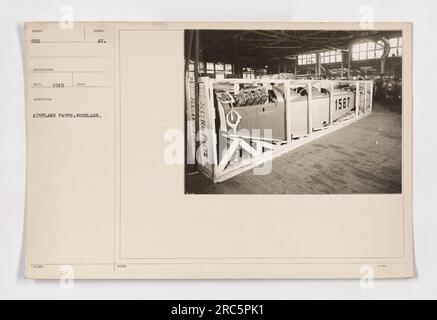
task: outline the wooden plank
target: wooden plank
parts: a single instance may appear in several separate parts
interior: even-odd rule
[[[308,81],[307,86],[308,90],[307,94],[308,100],[307,119],[308,123],[307,124],[307,133],[310,134],[312,133],[312,81]]]
[[[330,84],[330,96],[329,113],[329,124],[332,124],[333,122],[334,104],[334,81],[331,81]]]
[[[364,82],[364,107],[363,112],[366,113],[367,111],[367,82],[368,81]]]
[[[234,139],[236,140],[233,140],[230,146],[224,154],[218,166],[216,171],[216,175],[218,175],[223,172],[233,155],[234,153],[237,149],[239,145],[239,139]]]
[[[285,111],[286,120],[286,139],[288,144],[291,144],[292,139],[291,126],[291,120],[292,122],[291,115],[292,106],[291,103],[291,89],[290,84],[291,83],[287,82],[284,84],[285,98],[285,106],[286,112]]]
[[[355,105],[355,116],[357,117],[359,116],[360,100],[360,84],[357,80],[356,84],[356,88]]]
[[[256,157],[260,156],[260,153],[249,145],[247,142],[241,139],[239,139],[239,144],[243,149],[253,156]]]
[[[205,83],[205,90],[206,90],[205,94],[207,98],[207,107],[209,118],[209,122],[212,128],[208,128],[213,132],[217,132],[216,131],[215,125],[216,115],[214,107],[214,95],[213,86],[209,78],[205,78],[207,79],[204,79]],[[213,163],[213,172],[215,167],[216,167],[218,163],[218,159],[217,144],[218,143],[216,134],[213,134],[212,137],[213,141],[212,141]],[[209,153],[212,150],[208,150]]]

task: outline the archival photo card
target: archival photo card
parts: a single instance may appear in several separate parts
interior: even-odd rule
[[[71,24],[52,22],[33,22],[25,24],[27,129],[26,244],[25,275],[32,279],[206,279],[408,278],[415,276],[412,225],[412,25],[407,23],[375,23],[371,26],[354,23],[223,23],[75,22]]]

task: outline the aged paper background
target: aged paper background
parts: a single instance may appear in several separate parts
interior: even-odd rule
[[[27,64],[27,94],[28,156],[27,191],[28,222],[26,276],[32,278],[59,278],[62,266],[73,266],[76,278],[297,278],[359,277],[362,265],[373,265],[376,277],[409,277],[414,276],[412,242],[412,171],[411,24],[376,24],[374,29],[402,29],[404,41],[403,78],[403,195],[366,195],[204,196],[184,195],[184,165],[166,165],[163,159],[165,146],[164,134],[167,129],[184,128],[184,56],[183,29],[206,28],[251,29],[358,29],[358,24],[309,23],[305,24],[276,24],[94,23],[76,24],[75,30],[103,29],[110,42],[106,47],[53,45],[31,46],[32,30],[40,28],[57,31],[59,24],[26,24]],[[109,74],[102,79],[90,79],[100,84],[99,88],[65,88],[58,92],[50,88],[31,88],[32,66],[40,64],[34,56],[51,56],[50,61],[67,70],[76,67],[72,61],[65,62],[57,56],[79,55],[90,60],[79,67],[100,68]],[[102,119],[33,119],[36,112],[99,113]],[[52,97],[50,104],[36,99],[46,95]]]

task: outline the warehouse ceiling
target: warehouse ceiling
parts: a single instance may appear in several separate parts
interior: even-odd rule
[[[201,59],[204,61],[218,61],[235,62],[242,61],[256,65],[260,65],[268,63],[275,59],[284,59],[298,55],[298,54],[329,50],[346,49],[353,43],[365,39],[379,40],[383,37],[391,38],[401,36],[401,31],[352,31],[312,30],[200,30],[200,37]],[[187,56],[192,57],[193,55],[192,37],[193,31],[188,30],[185,37],[187,52]]]

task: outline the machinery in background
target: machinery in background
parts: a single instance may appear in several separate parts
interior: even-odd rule
[[[402,81],[399,79],[390,79],[383,84],[382,91],[383,89],[385,99],[398,102],[402,100]]]
[[[194,135],[188,137],[189,149],[193,155],[198,154],[201,171],[215,182],[223,181],[297,147],[318,137],[338,129],[360,118],[372,110],[373,98],[373,81],[321,80],[230,79],[216,80],[202,78],[201,87],[204,91],[200,103],[200,145],[201,150],[200,154],[193,149]],[[193,86],[188,83],[187,92],[189,130],[192,134]]]
[[[379,78],[375,80],[374,87],[374,91],[375,97],[381,99],[393,102],[398,102],[402,101],[402,81],[400,78],[386,77],[382,77],[384,78]]]

